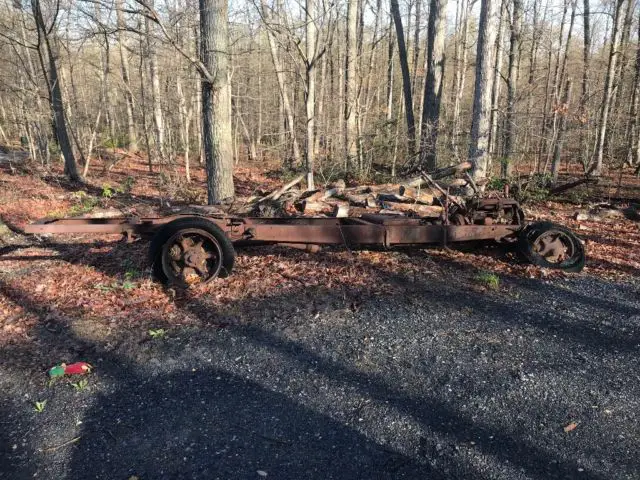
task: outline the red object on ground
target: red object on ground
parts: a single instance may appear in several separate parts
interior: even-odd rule
[[[85,362],[78,362],[71,364],[64,366],[64,373],[69,375],[78,374],[83,374],[90,373],[92,366]]]

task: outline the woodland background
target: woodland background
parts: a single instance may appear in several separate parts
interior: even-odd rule
[[[304,169],[324,183],[335,177],[372,178],[393,177],[419,164],[430,169],[469,158],[475,162],[475,177],[543,173],[555,180],[560,169],[599,174],[603,168],[620,169],[626,165],[640,172],[638,114],[640,67],[638,7],[635,0],[596,1],[487,0],[483,1],[412,0],[286,1],[188,1],[1,0],[0,29],[0,141],[8,145],[19,142],[44,166],[64,155],[66,171],[73,180],[102,173],[92,169],[91,158],[99,155],[111,166],[129,154],[145,156],[149,170],[161,170],[175,182],[190,181],[192,165],[203,163],[211,149],[209,202],[233,195],[232,168],[240,163],[280,165],[289,170]],[[213,100],[202,97],[207,80],[203,62],[215,77]],[[202,132],[212,132],[213,144],[207,144]],[[214,111],[208,124],[202,109]],[[211,40],[208,48],[202,48],[202,38]]]

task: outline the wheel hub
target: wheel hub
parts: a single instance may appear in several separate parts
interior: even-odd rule
[[[567,257],[567,246],[564,244],[559,235],[543,237],[536,242],[535,249],[538,254],[544,257],[549,261],[553,263],[560,263]]]
[[[187,285],[198,283],[206,283],[214,279],[220,271],[222,256],[220,246],[214,236],[203,230],[195,229],[188,229],[179,232],[169,239],[163,248],[162,266],[165,273],[172,282]]]
[[[569,272],[578,272],[583,269],[585,262],[585,250],[579,238],[571,231],[561,226],[548,222],[539,222],[528,225],[520,234],[519,241],[520,253],[530,262],[541,267],[559,269]]]

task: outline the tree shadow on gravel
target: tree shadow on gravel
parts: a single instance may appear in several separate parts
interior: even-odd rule
[[[137,364],[105,346],[78,338],[63,324],[53,334],[49,328],[39,328],[33,333],[42,345],[68,344],[69,356],[89,355],[102,358],[98,371],[115,386],[99,395],[83,418],[82,441],[71,447],[73,453],[66,478],[116,478],[137,475],[141,478],[252,478],[259,469],[277,478],[486,478],[492,475],[468,463],[455,452],[454,446],[473,439],[485,439],[473,447],[486,456],[517,469],[532,478],[573,478],[581,465],[568,454],[537,444],[536,440],[462,413],[437,392],[422,394],[406,392],[390,377],[362,370],[336,357],[323,356],[301,342],[292,341],[275,332],[287,328],[286,322],[264,321],[264,312],[277,308],[281,319],[295,314],[298,304],[312,299],[332,305],[354,302],[376,322],[376,306],[366,288],[340,289],[313,286],[259,298],[243,299],[232,304],[233,311],[243,312],[241,321],[227,329],[231,337],[248,340],[247,355],[250,359],[252,349],[264,349],[288,360],[296,371],[314,370],[332,384],[344,385],[368,399],[385,404],[418,421],[430,434],[420,439],[419,452],[399,454],[344,423],[317,412],[295,400],[295,392],[273,391],[234,372],[214,367],[192,370],[182,368],[165,373],[147,377],[138,372]],[[526,325],[539,330],[547,342],[588,349],[591,355],[600,356],[615,350],[630,354],[638,350],[638,331],[603,331],[585,325],[541,301],[538,311],[531,312],[531,306],[506,300],[498,294],[461,291],[455,283],[412,278],[370,265],[368,271],[404,295],[396,298],[392,293],[379,300],[394,305],[406,297],[424,298],[435,311],[440,305],[481,314],[481,318],[490,318],[503,329]],[[227,307],[216,307],[202,298],[188,295],[175,299],[180,311],[202,317],[205,324],[212,317],[234,316]],[[615,301],[568,292],[569,301],[581,302],[593,309],[631,315],[639,313],[635,307],[616,305]],[[60,254],[71,262],[84,261],[114,276],[122,267],[95,258],[89,251],[65,246]],[[44,319],[50,307],[36,303],[27,292],[0,284],[6,296]],[[543,299],[555,286],[535,281],[509,279],[531,295]],[[474,269],[439,258],[437,263],[453,269],[453,276],[469,275]],[[609,477],[582,467],[580,478],[599,480]],[[619,464],[632,472],[638,465],[619,458]],[[185,333],[184,343],[200,341],[198,331],[191,337]],[[431,460],[445,456],[444,467],[431,465]],[[127,249],[117,246],[114,261]],[[149,326],[163,319],[149,319]],[[444,450],[438,445],[446,438]]]
[[[271,391],[254,382],[215,368],[193,371],[185,370],[150,378],[131,376],[122,379],[122,371],[120,365],[113,373],[119,376],[118,386],[113,392],[98,397],[95,406],[85,414],[81,441],[73,453],[68,479],[102,479],[127,478],[132,475],[156,479],[207,478],[236,479],[259,478],[259,471],[265,471],[271,478],[286,479],[418,478],[424,475],[435,478],[427,466],[385,448],[349,427],[301,405],[281,393]]]
[[[20,398],[13,398],[5,392],[0,392],[0,478],[10,479],[33,478],[36,469],[33,465],[28,463],[28,458],[27,454],[22,447],[21,442],[26,436],[25,426],[28,425],[29,421],[23,410],[19,407]]]
[[[0,397],[1,450],[0,475],[17,480],[31,478],[36,473],[47,478],[63,478],[69,480],[128,478],[133,475],[143,478],[164,479],[201,478],[239,479],[260,478],[262,472],[280,479],[418,478],[426,475],[433,479],[443,478],[425,464],[377,443],[354,429],[300,404],[290,396],[268,389],[253,381],[214,367],[178,369],[164,375],[160,367],[155,375],[148,376],[129,358],[77,337],[65,324],[44,328],[44,324],[33,332],[35,343],[51,346],[56,353],[69,361],[81,358],[99,358],[96,373],[104,383],[113,385],[92,399],[92,406],[81,415],[82,423],[79,432],[65,434],[78,436],[78,442],[45,449],[33,443],[38,430],[55,428],[45,419],[66,416],[64,397],[72,407],[77,398],[72,398],[63,390],[47,390],[48,397],[59,393],[62,397],[50,399],[45,413],[28,417],[11,400]],[[29,311],[44,318],[49,310],[48,306],[37,304],[27,293],[0,283],[0,291]],[[14,360],[20,356],[21,347],[15,346],[2,352]],[[21,445],[19,458],[10,445],[20,439],[30,444]],[[34,369],[33,376],[46,370],[40,366]]]

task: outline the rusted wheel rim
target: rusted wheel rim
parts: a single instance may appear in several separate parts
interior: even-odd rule
[[[532,246],[533,251],[550,263],[556,264],[560,264],[572,258],[575,254],[575,246],[570,236],[563,232],[558,230],[550,230],[537,237]]]
[[[170,283],[184,285],[191,285],[208,283],[218,276],[222,265],[222,251],[220,245],[213,235],[203,230],[197,229],[186,229],[177,232],[164,244],[162,252],[162,268]]]

